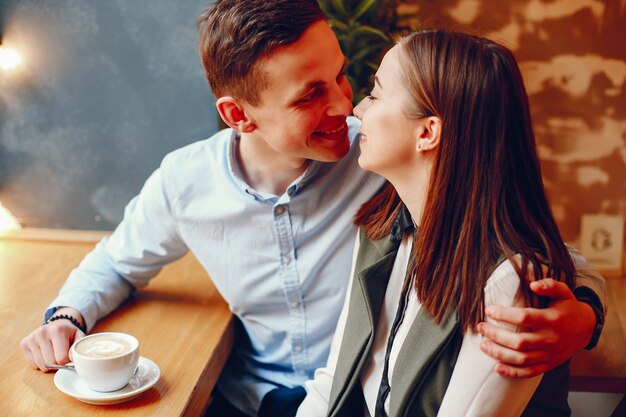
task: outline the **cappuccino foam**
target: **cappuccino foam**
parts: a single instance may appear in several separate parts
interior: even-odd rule
[[[103,335],[101,336],[94,336],[79,342],[76,346],[75,350],[80,354],[88,357],[101,358],[106,358],[121,355],[130,352],[132,349],[132,345],[125,339],[111,335]]]

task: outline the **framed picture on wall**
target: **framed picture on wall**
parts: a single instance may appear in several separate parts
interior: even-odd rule
[[[622,216],[606,215],[583,215],[581,219],[580,251],[590,263],[602,273],[608,276],[623,276],[624,241],[624,219]]]

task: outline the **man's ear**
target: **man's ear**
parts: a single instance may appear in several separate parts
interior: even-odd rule
[[[249,133],[255,130],[256,126],[246,114],[243,104],[238,100],[230,96],[225,96],[218,99],[217,98],[216,105],[219,115],[226,124],[233,129],[243,133]]]
[[[417,151],[425,151],[437,149],[439,145],[441,136],[441,121],[439,117],[434,116],[431,116],[420,119],[420,120],[416,130],[416,147]]]

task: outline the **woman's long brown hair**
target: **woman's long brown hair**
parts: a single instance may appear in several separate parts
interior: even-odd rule
[[[405,111],[409,117],[421,117],[425,114],[440,117],[442,125],[440,144],[433,166],[427,199],[417,235],[408,271],[414,273],[417,294],[423,308],[440,322],[449,306],[454,307],[464,330],[471,329],[484,318],[484,287],[501,254],[510,259],[516,254],[521,254],[521,263],[513,262],[521,282],[521,295],[526,303],[537,306],[538,301],[530,290],[529,282],[543,277],[542,265],[547,266],[547,275],[572,287],[574,279],[574,266],[553,217],[544,191],[526,91],[515,59],[508,49],[489,40],[464,34],[440,30],[429,30],[415,33],[401,40],[402,77],[410,97],[405,104]],[[363,226],[370,239],[377,240],[388,234],[402,204],[395,189],[389,184],[382,192],[363,205],[355,217],[355,224]]]

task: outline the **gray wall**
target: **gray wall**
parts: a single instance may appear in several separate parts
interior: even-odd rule
[[[0,72],[0,201],[15,214],[24,226],[79,229],[113,229],[121,218],[124,206],[140,189],[144,181],[169,151],[209,136],[218,129],[218,116],[197,55],[195,19],[210,1],[115,0],[0,0],[0,12],[3,22],[4,43],[17,47],[23,55],[24,63],[12,72]]]

